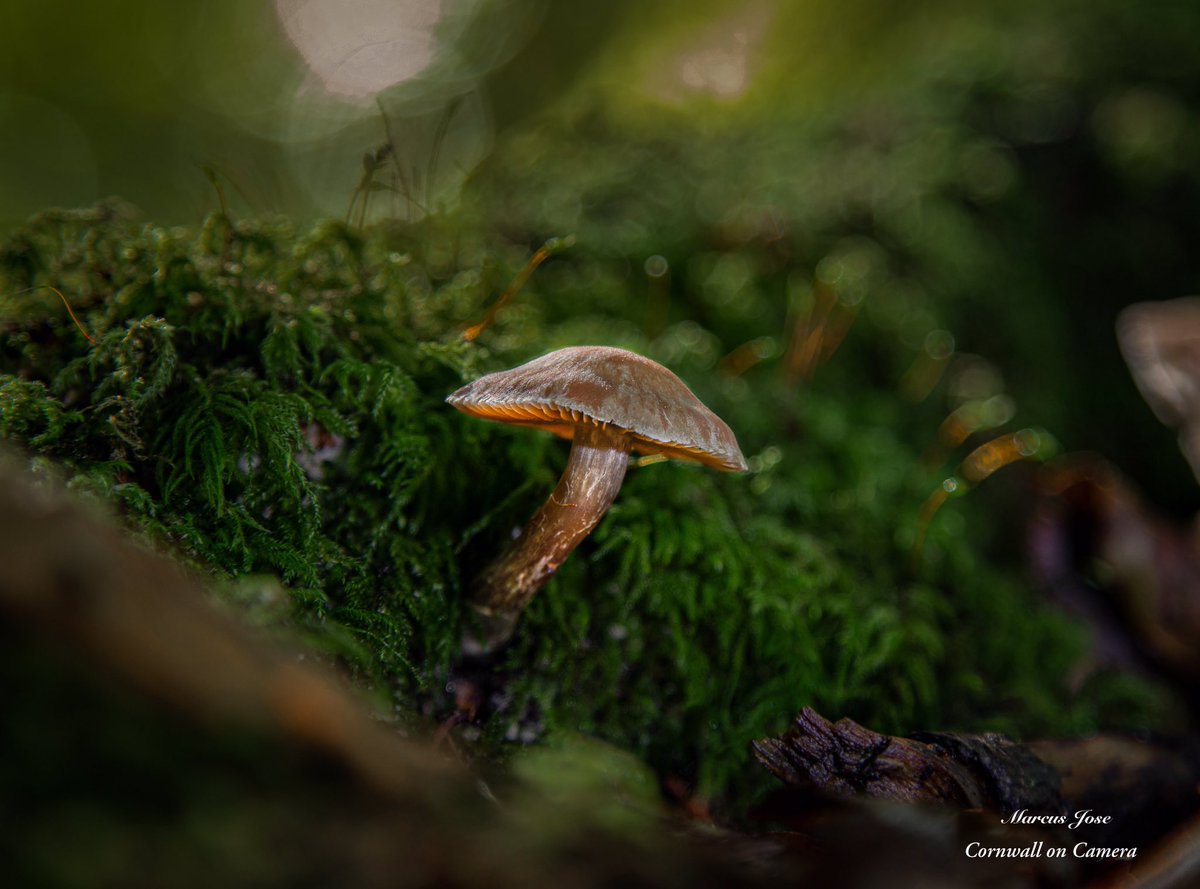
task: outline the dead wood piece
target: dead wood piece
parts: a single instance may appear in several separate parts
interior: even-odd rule
[[[983,810],[973,814],[982,821],[960,821],[961,830],[1016,832],[1017,840],[1009,838],[1001,845],[1026,842],[1147,849],[1200,809],[1200,738],[1144,739],[1110,734],[1075,740],[1049,740],[1020,744],[995,734],[920,733],[909,739],[876,734],[846,718],[833,723],[806,707],[783,738],[758,740],[752,747],[758,760],[802,798],[787,798],[767,811],[769,818],[808,830],[823,814],[813,797],[939,804],[952,810]],[[1084,863],[1083,870],[1123,869],[1122,863],[1095,861]],[[1179,855],[1180,860],[1192,867],[1192,857]],[[1021,831],[1034,833],[1020,841]],[[1097,817],[1080,819],[1080,812]]]
[[[856,795],[914,803],[945,803],[961,808],[1026,808],[1057,812],[1061,804],[1056,792],[1052,773],[1029,752],[998,735],[965,736],[929,735],[918,740],[880,735],[846,718],[833,723],[806,707],[796,718],[794,726],[780,739],[765,739],[752,744],[757,759],[786,784],[819,789],[837,795]]]

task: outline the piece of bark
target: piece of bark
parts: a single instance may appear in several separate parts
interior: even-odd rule
[[[1100,845],[1147,846],[1200,808],[1200,743],[1194,738],[1171,741],[1153,741],[1114,736],[1020,744],[996,734],[921,733],[910,738],[891,737],[871,731],[846,718],[833,723],[806,707],[783,737],[753,743],[756,758],[789,787],[821,794],[941,805],[956,809],[983,809],[1010,823],[1018,811],[1040,816],[1068,816],[1088,809],[1108,821],[1082,824],[1072,831],[1074,839]]]
[[[833,723],[806,707],[783,738],[753,742],[755,757],[785,784],[816,789],[839,795],[855,795],[913,803],[943,803],[963,808],[1060,810],[1061,802],[1057,792],[1056,775],[1027,750],[998,735],[959,736],[931,735],[927,741],[881,735],[845,718]]]

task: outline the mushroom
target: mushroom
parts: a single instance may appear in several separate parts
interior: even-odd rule
[[[604,515],[622,485],[631,452],[697,462],[722,471],[744,472],[747,467],[732,430],[705,407],[678,377],[654,361],[623,349],[595,346],[563,348],[518,367],[479,378],[446,398],[459,411],[484,419],[542,429],[573,441],[568,463],[553,493],[512,542],[475,580],[470,604],[479,617],[480,634],[464,638],[464,654],[489,654],[507,641],[523,608]]]

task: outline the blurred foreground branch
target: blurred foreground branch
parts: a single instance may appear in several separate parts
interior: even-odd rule
[[[0,776],[6,831],[18,877],[15,884],[124,885],[297,885],[582,886],[608,884],[686,886],[761,884],[759,872],[660,830],[641,837],[581,821],[563,825],[530,803],[498,804],[469,773],[439,758],[428,745],[399,738],[325,674],[301,663],[300,657],[260,641],[207,602],[205,591],[165,559],[134,544],[102,518],[81,507],[46,479],[35,480],[10,459],[0,459],[0,656],[8,706],[0,737]]]

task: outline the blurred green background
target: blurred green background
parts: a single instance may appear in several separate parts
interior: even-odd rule
[[[696,220],[761,220],[819,247],[834,232],[868,236],[887,252],[936,253],[963,277],[927,297],[925,325],[951,328],[961,348],[996,360],[1034,420],[1049,425],[1069,448],[1109,452],[1177,515],[1190,514],[1198,499],[1169,431],[1159,428],[1129,382],[1111,334],[1116,311],[1127,302],[1177,297],[1196,290],[1200,193],[1200,14],[1193,3],[1055,2],[895,3],[867,0],[548,3],[529,0],[146,3],[126,0],[97,4],[50,0],[10,6],[0,39],[0,226],[10,228],[45,206],[82,206],[118,194],[159,223],[197,223],[223,199],[235,215],[344,216],[363,176],[362,156],[390,140],[398,156],[365,218],[418,219],[428,208],[453,209],[506,181],[538,218],[509,219],[551,236],[581,229],[619,252],[619,228],[637,224],[637,260],[695,246]],[[580,204],[592,177],[647,181],[610,206]],[[672,180],[695,205],[642,224],[659,209],[662,179]]]

